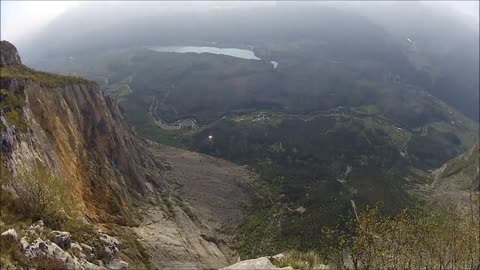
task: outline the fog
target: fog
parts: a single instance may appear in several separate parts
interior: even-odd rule
[[[379,2],[361,2],[355,1],[325,2],[258,2],[222,1],[200,2],[156,2],[152,1],[140,2],[115,1],[109,2],[54,1],[50,2],[2,2],[2,39],[11,39],[28,58],[45,53],[68,53],[98,47],[123,44],[129,46],[158,44],[173,45],[180,43],[190,44],[207,42],[248,43],[262,42],[269,38],[286,37],[295,31],[312,30],[320,23],[337,23],[348,24],[351,18],[358,16],[368,17],[372,22],[393,36],[417,36],[427,35],[436,42],[445,42],[478,37],[478,1]],[[343,19],[326,10],[333,9],[347,13]],[[333,21],[314,18],[321,13],[332,15]],[[332,29],[343,26],[330,25]]]
[[[382,63],[396,73],[407,77],[464,111],[469,116],[478,118],[478,2],[434,1],[363,2],[353,1],[290,2],[286,1],[250,2],[226,2],[222,1],[200,2],[151,2],[58,2],[41,5],[24,2],[2,2],[2,40],[11,38],[19,50],[25,63],[34,67],[49,68],[55,59],[63,59],[77,55],[89,55],[114,49],[141,48],[156,46],[211,46],[227,48],[252,49],[264,59],[276,60],[280,55],[286,61],[290,59],[307,60],[316,55],[337,59],[363,69],[365,61]]]
[[[180,11],[227,9],[270,7],[276,6],[277,2],[271,1],[262,2],[256,1],[182,1],[178,2],[174,1],[164,1],[160,2],[146,1],[139,1],[131,2],[125,1],[97,2],[97,3],[81,1],[2,1],[1,6],[2,13],[1,30],[2,38],[15,42],[25,39],[34,32],[39,30],[44,27],[53,20],[67,11],[76,10],[80,12],[87,6],[101,10],[106,13],[112,12],[111,9],[122,7],[133,12],[140,12],[136,15],[141,16],[143,11],[147,10],[157,12],[165,11],[169,12]],[[422,1],[421,5],[428,7],[431,9],[450,14],[469,27],[478,31],[478,10],[479,8],[478,1]],[[357,10],[368,9],[379,12],[382,8],[398,4],[398,3],[391,1],[382,2],[378,1],[368,2],[369,1],[335,2],[324,1],[312,5],[322,5],[340,6],[357,9]],[[411,6],[418,6],[417,2],[407,2],[406,5]],[[306,5],[303,3],[295,2],[295,6]],[[310,2],[305,2],[309,5],[313,4]],[[280,5],[285,4],[285,2],[280,2]]]

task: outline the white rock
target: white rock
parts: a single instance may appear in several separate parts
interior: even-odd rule
[[[277,267],[271,263],[269,259],[266,257],[260,257],[260,258],[242,261],[239,262],[230,266],[224,267],[226,268],[222,268],[219,270],[272,270],[283,269]]]
[[[284,254],[280,253],[278,254],[277,254],[271,257],[272,259],[279,260],[283,259],[285,256]]]
[[[125,262],[118,259],[114,259],[107,265],[107,269],[112,270],[128,270],[128,263]]]
[[[63,249],[67,249],[70,248],[71,242],[70,234],[69,232],[61,231],[53,231],[51,232],[55,235],[54,238],[53,242],[59,246]]]
[[[42,220],[38,220],[37,222],[31,225],[28,229],[30,231],[42,230],[44,227],[44,222]]]
[[[103,233],[100,233],[100,235],[99,239],[103,242],[109,246],[116,246],[120,244],[120,241],[114,237],[108,235]]]
[[[15,229],[11,228],[12,229],[9,229],[1,234],[1,237],[11,237],[15,239],[17,239],[17,233]]]
[[[300,206],[296,209],[294,210],[298,212],[301,214],[303,214],[306,210],[307,209],[302,206]]]
[[[93,249],[93,248],[83,243],[80,243],[81,248],[86,252],[90,252],[91,253]]]
[[[28,242],[26,237],[22,237],[20,241],[20,243],[22,246],[22,251],[26,250],[30,245],[29,242]]]
[[[92,251],[93,253],[93,248],[85,244],[81,243],[80,246],[81,246],[83,250],[83,254],[85,255],[86,260],[91,261],[93,258]]]
[[[73,242],[72,244],[71,242],[71,249],[76,249],[80,251],[81,253],[83,250],[82,246],[78,243],[77,242]]]
[[[24,249],[25,255],[30,258],[34,258],[38,256],[47,256],[61,261],[65,263],[65,266],[69,269],[81,269],[81,266],[77,259],[73,257],[67,252],[63,250],[56,244],[50,241],[45,241],[39,238],[37,238],[33,243]]]
[[[81,260],[80,263],[80,264],[82,267],[82,269],[89,270],[105,270],[106,268],[102,266],[99,266],[85,260]]]

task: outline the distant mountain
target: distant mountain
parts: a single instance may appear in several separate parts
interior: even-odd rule
[[[452,15],[419,3],[401,3],[356,5],[354,9],[348,3],[335,5],[313,3],[301,5],[282,3],[273,7],[188,11],[175,9],[166,13],[161,4],[151,4],[149,8],[137,6],[134,13],[122,5],[108,5],[100,3],[83,6],[76,10],[72,10],[59,17],[44,29],[24,42],[20,49],[29,63],[36,67],[49,68],[51,58],[66,57],[76,54],[92,53],[118,48],[142,47],[152,45],[203,45],[215,43],[220,46],[237,47],[253,46],[258,53],[271,57],[287,57],[291,54],[299,54],[309,58],[313,55],[321,55],[357,65],[356,70],[362,73],[370,61],[378,63],[378,72],[389,72],[412,84],[420,86],[473,119],[478,120],[479,78],[478,33],[467,27]],[[81,23],[86,13],[90,19],[88,24]]]

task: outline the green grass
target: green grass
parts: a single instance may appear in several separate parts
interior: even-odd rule
[[[24,79],[31,80],[43,86],[48,87],[62,87],[72,83],[87,84],[92,84],[93,82],[79,77],[65,76],[43,72],[34,70],[30,68],[23,65],[16,66],[12,66],[4,67],[0,68],[0,78]]]
[[[365,114],[369,115],[376,114],[380,112],[378,108],[374,105],[370,104],[368,105],[360,106],[356,108],[352,108],[352,112],[353,111],[357,113]]]
[[[466,154],[466,156],[462,156],[454,160],[449,162],[442,174],[443,177],[447,177],[462,171],[465,175],[472,176],[476,173],[479,160],[478,145],[475,145],[473,150],[469,150],[472,152]]]
[[[191,139],[191,134],[187,133],[180,130],[164,130],[158,127],[154,126],[150,126],[144,125],[146,126],[141,126],[136,128],[136,130],[139,135],[152,141],[154,141],[164,145],[181,148],[185,148],[189,143]]]
[[[0,109],[3,110],[6,120],[9,125],[13,125],[17,131],[24,132],[28,131],[28,125],[25,121],[23,114],[23,108],[26,104],[25,98],[23,94],[17,91],[11,92],[6,89],[0,89]],[[0,131],[6,128],[0,123]]]
[[[105,89],[105,93],[111,96],[113,96],[117,98],[117,99],[122,98],[124,98],[131,94],[129,90],[128,85],[124,84],[118,84],[109,86]]]

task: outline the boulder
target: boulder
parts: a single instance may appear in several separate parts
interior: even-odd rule
[[[70,248],[71,244],[71,239],[70,234],[69,232],[59,231],[53,231],[51,232],[55,235],[54,236],[53,242],[59,246],[63,249],[67,249]]]
[[[30,231],[34,231],[43,230],[44,228],[44,222],[42,220],[38,220],[38,221],[30,226],[29,226],[28,230]]]
[[[82,247],[79,243],[75,242],[74,242],[72,243],[71,244],[71,249],[73,250],[77,250],[81,252],[83,252],[83,248]]]
[[[114,258],[115,253],[112,249],[108,247],[104,247],[103,249],[96,249],[95,252],[95,256],[98,260],[99,259],[104,262],[103,263],[107,264],[111,262]]]
[[[116,246],[120,244],[120,241],[114,237],[108,235],[103,233],[100,233],[99,240],[106,244],[108,246]]]
[[[20,243],[22,247],[22,251],[25,251],[29,246],[30,245],[29,242],[28,242],[26,237],[22,237],[20,241]]]
[[[128,263],[125,262],[118,259],[114,259],[108,264],[107,265],[107,269],[112,270],[128,270]]]
[[[93,252],[93,248],[85,244],[81,243],[80,245],[82,248],[84,256],[85,254],[85,259],[90,262],[92,262],[94,258],[92,252]]]
[[[70,253],[74,256],[79,258],[80,259],[85,259],[86,257],[87,256],[83,253],[83,249],[79,243],[75,242],[72,243],[70,248],[71,252]]]
[[[292,269],[294,268],[290,267],[279,268],[272,264],[270,260],[266,257],[260,257],[260,258],[242,261],[239,262],[230,266],[225,267],[220,269],[221,270],[281,270],[287,270]]]
[[[277,254],[271,257],[272,259],[276,260],[280,260],[284,258],[285,256],[284,254],[280,253],[278,254]]]
[[[85,260],[81,260],[80,263],[82,269],[89,270],[105,270],[106,268],[102,266],[96,265],[92,263]]]
[[[7,41],[0,41],[0,67],[2,67],[14,65],[20,65],[21,61],[20,56],[15,46],[9,42]]]
[[[11,228],[12,229],[8,229],[8,230],[3,232],[2,234],[1,232],[1,237],[4,238],[4,237],[6,238],[10,238],[17,239],[17,233],[15,229]]]
[[[100,232],[98,240],[105,246],[101,249],[96,249],[95,252],[95,257],[98,259],[102,260],[105,264],[109,264],[113,259],[117,257],[119,250],[116,246],[120,244],[120,241],[114,237],[108,235]]]

